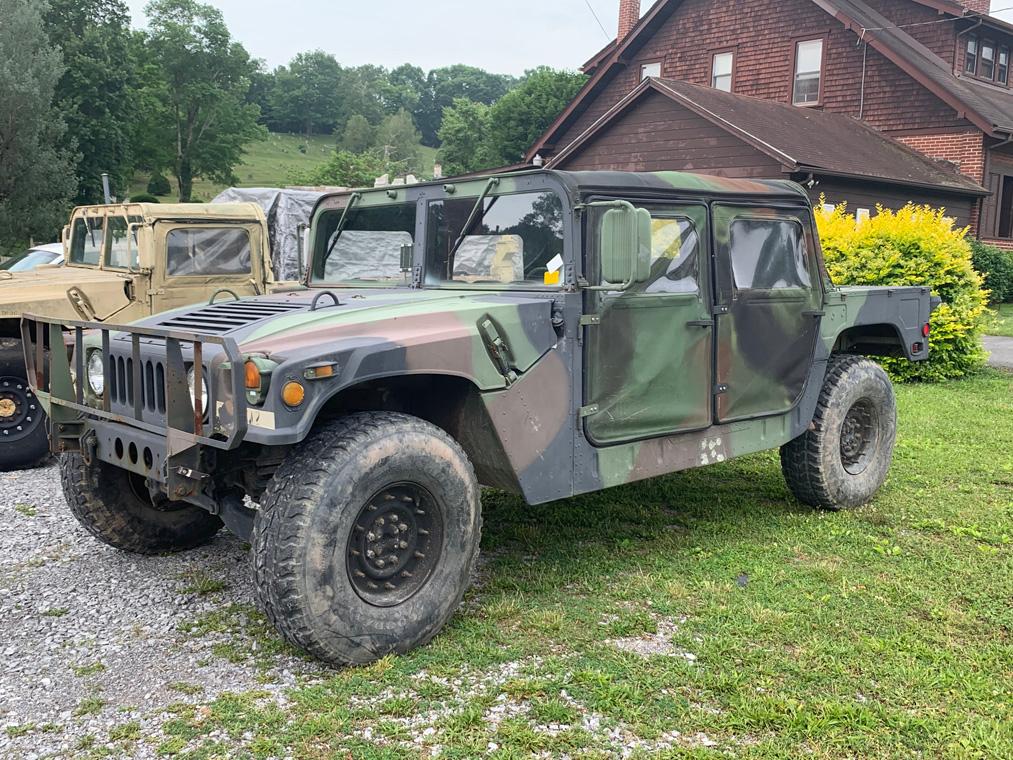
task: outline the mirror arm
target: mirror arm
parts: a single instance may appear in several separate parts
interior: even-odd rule
[[[583,290],[598,292],[625,292],[631,289],[636,282],[636,262],[634,259],[634,270],[631,271],[629,279],[625,282],[619,285],[597,285],[595,286],[587,285],[581,286]],[[600,201],[583,204],[578,205],[575,210],[581,211],[588,208],[622,208],[636,214],[636,209],[630,201],[620,200],[614,200],[612,201]]]

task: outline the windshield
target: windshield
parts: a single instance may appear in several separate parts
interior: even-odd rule
[[[57,261],[61,258],[61,254],[40,250],[30,250],[17,255],[9,259],[0,266],[0,270],[5,270],[13,272],[20,272],[29,271],[43,265],[51,264]]]
[[[410,263],[405,269],[410,270],[411,251],[414,244],[417,211],[415,202],[373,207],[360,207],[353,205],[346,214],[340,209],[325,212],[320,218],[314,253],[313,281],[326,283],[355,282],[406,283],[410,273],[403,270],[403,262]]]
[[[435,201],[428,206],[427,257],[427,283],[544,285],[550,281],[547,275],[558,273],[563,261],[563,207],[559,196],[552,192],[532,192],[490,197],[483,200],[481,209],[476,210],[477,198],[458,198]]]

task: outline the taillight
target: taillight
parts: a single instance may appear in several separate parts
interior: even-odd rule
[[[922,332],[923,336],[927,338],[930,336],[931,331],[931,327],[929,323],[923,324]]]

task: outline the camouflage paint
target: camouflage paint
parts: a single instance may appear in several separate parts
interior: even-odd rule
[[[806,194],[797,185],[677,174],[572,173],[541,171],[503,177],[493,194],[552,189],[564,197],[565,261],[561,286],[524,288],[465,284],[432,288],[413,277],[415,286],[382,283],[364,287],[323,286],[300,293],[245,299],[236,307],[263,311],[287,303],[286,313],[265,316],[228,332],[244,355],[257,354],[278,363],[267,400],[251,413],[246,442],[284,446],[305,438],[326,401],[365,381],[404,375],[449,375],[467,380],[472,390],[453,429],[489,485],[513,489],[535,504],[774,448],[798,436],[810,425],[831,351],[881,342],[883,350],[900,346],[909,359],[927,359],[927,350],[911,353],[930,314],[930,293],[924,288],[832,288],[826,280]],[[783,312],[773,309],[754,324],[734,312],[736,297],[727,275],[727,220],[718,209],[705,252],[713,253],[713,266],[701,267],[701,299],[635,293],[602,295],[582,288],[586,280],[595,281],[594,245],[585,241],[585,203],[611,197],[644,204],[698,205],[694,221],[702,231],[710,224],[709,206],[747,207],[756,215],[794,214],[804,222],[813,275],[811,292]],[[449,197],[477,197],[488,183],[484,178],[450,185],[432,184],[361,192],[362,206],[416,202],[422,211],[428,202]],[[287,409],[277,396],[280,386],[321,361],[338,365],[336,378],[307,384],[308,402],[298,411]],[[349,194],[323,197],[314,216],[313,230],[319,230],[321,212],[345,207]],[[412,263],[417,268],[424,264],[425,213],[420,212]],[[727,422],[721,420],[761,402],[774,406],[774,413]],[[187,313],[199,320],[199,308],[160,315],[143,323],[156,329]],[[325,298],[314,312],[310,302],[323,288],[332,290],[340,304]],[[729,389],[712,388],[714,370],[727,373]],[[205,361],[217,376],[230,371],[212,356]],[[784,362],[784,345],[794,346],[796,361]],[[121,424],[116,430],[129,440],[131,429]],[[687,326],[713,318],[715,326]],[[801,315],[812,328],[799,329]],[[156,357],[158,346],[144,347]]]

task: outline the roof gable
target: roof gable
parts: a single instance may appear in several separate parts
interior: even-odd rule
[[[959,194],[984,195],[987,191],[969,178],[849,117],[810,109],[802,109],[782,103],[726,93],[710,88],[673,80],[651,79],[646,81],[552,160],[549,166],[563,165],[650,93],[659,93],[776,161],[789,173],[805,172],[861,179],[873,179],[907,186],[946,189]]]

